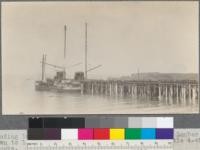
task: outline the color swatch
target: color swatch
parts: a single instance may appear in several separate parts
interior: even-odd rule
[[[156,129],[156,139],[173,139],[174,135],[174,130],[170,128],[171,129]]]
[[[77,118],[72,118],[29,118],[29,122],[28,137],[29,140],[153,140],[160,139],[158,140],[170,139],[174,139],[174,128],[173,130],[174,124],[172,117],[114,117],[113,118],[109,117],[103,117],[95,118],[97,117],[87,118]]]
[[[92,131],[94,131],[94,139],[99,140],[109,140],[110,138],[110,129],[106,128],[96,128]]]
[[[85,118],[77,117],[58,118],[52,117],[48,117],[50,118],[29,118],[29,128],[173,128],[174,123],[173,121],[173,117],[89,117]]]
[[[155,139],[156,139],[156,129],[154,128],[142,128],[141,131],[141,139],[152,139],[150,140]]]
[[[110,140],[121,140],[125,139],[125,133],[124,135],[125,131],[124,133],[125,130],[121,128],[111,128],[110,131]]]
[[[93,138],[93,129],[91,128],[82,128],[78,129],[78,139],[81,140],[92,140]]]
[[[125,139],[141,139],[141,129],[139,128],[126,128],[125,131]]]
[[[78,129],[62,129],[61,132],[61,139],[64,140],[73,140],[71,139],[76,140],[78,139]]]
[[[45,129],[44,130],[44,139],[49,140],[61,140],[61,129],[55,128],[47,128]]]

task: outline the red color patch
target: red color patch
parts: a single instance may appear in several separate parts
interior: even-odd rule
[[[93,130],[94,132],[94,139],[106,140],[109,139],[109,129],[107,128],[97,128]]]

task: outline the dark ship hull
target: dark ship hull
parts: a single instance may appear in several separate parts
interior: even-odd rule
[[[57,72],[56,77],[55,75],[54,79],[47,79],[43,81],[36,81],[35,84],[35,90],[38,91],[49,91],[62,92],[77,93],[81,93],[82,88],[81,81],[84,77],[84,74],[81,72],[77,72],[74,79],[66,79],[65,76],[65,72],[63,71],[59,71],[61,72]]]
[[[70,85],[72,84],[61,85],[63,86],[59,85],[47,85],[49,84],[41,81],[36,81],[35,88],[36,91],[49,91],[62,92],[77,93],[81,93],[81,84],[74,86]]]

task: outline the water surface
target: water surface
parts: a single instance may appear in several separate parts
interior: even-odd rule
[[[13,80],[10,79],[3,82],[3,114],[143,114],[166,113],[164,114],[173,113],[198,113],[198,103],[192,104],[187,103],[183,104],[179,102],[180,103],[171,103],[168,101],[163,100],[159,101],[155,100],[144,99],[123,98],[117,97],[111,97],[99,95],[87,95],[64,93],[37,91],[36,92],[34,88],[34,84],[35,80],[31,79],[20,79],[20,78]]]

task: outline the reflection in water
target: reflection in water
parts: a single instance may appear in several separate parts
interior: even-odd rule
[[[12,82],[3,86],[3,113],[6,114],[68,114],[80,114],[84,113],[91,114],[139,114],[144,114],[148,113],[152,114],[157,113],[198,113],[198,104],[197,100],[193,101],[186,100],[182,101],[179,99],[169,99],[161,98],[160,100],[156,99],[149,100],[148,98],[143,98],[137,99],[129,97],[124,98],[113,96],[106,96],[73,94],[65,93],[48,92],[44,92],[35,91],[34,86],[34,80],[28,80],[22,81],[18,80],[17,82]]]

